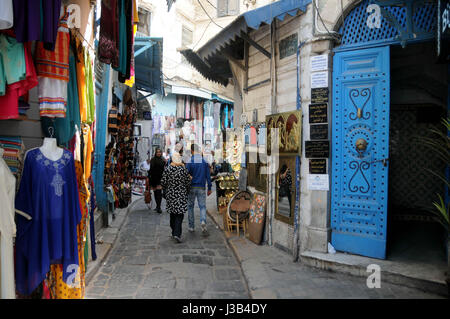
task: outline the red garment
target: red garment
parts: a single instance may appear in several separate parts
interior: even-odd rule
[[[45,49],[45,45],[42,41],[37,43],[36,52],[36,66],[38,75],[68,82],[69,80],[69,56],[70,36],[67,21],[69,15],[67,10],[59,22],[59,26],[54,50],[52,51]]]
[[[111,64],[112,68],[117,68],[119,65],[119,16],[118,0],[111,0],[109,1],[102,1],[101,5],[101,9],[100,28],[98,52],[99,57],[99,61],[107,64]]]
[[[6,89],[6,93],[4,96],[0,96],[0,119],[13,119],[18,118],[19,114],[18,109],[18,103],[19,97],[26,94],[30,90],[38,84],[38,82],[34,65],[31,54],[31,50],[30,43],[24,43],[24,50],[26,69],[26,78],[18,82],[8,85]]]

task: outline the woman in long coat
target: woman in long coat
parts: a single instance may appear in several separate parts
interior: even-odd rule
[[[166,160],[163,158],[161,149],[156,149],[155,156],[151,159],[150,163],[149,178],[150,184],[154,193],[155,201],[157,206],[155,211],[158,213],[161,213],[162,189],[161,180],[166,164]]]
[[[188,194],[191,182],[191,178],[182,161],[180,154],[175,152],[172,157],[172,162],[164,171],[161,181],[165,194],[167,206],[167,212],[170,213],[170,226],[172,230],[172,238],[179,243],[181,242],[182,226],[184,215],[187,210]]]

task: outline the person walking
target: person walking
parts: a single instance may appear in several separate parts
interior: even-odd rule
[[[161,183],[165,193],[167,205],[167,211],[170,215],[170,226],[172,230],[172,237],[177,243],[181,243],[182,225],[184,215],[187,210],[188,194],[191,182],[191,177],[188,172],[183,163],[179,153],[175,152],[172,156],[172,162],[164,171],[162,176]]]
[[[161,149],[157,148],[155,152],[155,156],[151,159],[150,163],[149,178],[150,184],[154,193],[154,196],[157,207],[156,206],[155,212],[162,213],[161,207],[162,195],[162,189],[161,180],[165,166],[166,166],[166,160],[163,158]]]
[[[211,188],[212,186],[210,174],[210,168],[207,162],[203,158],[199,146],[195,144],[191,144],[191,152],[192,156],[186,166],[189,173],[192,176],[191,187],[188,198],[188,211],[189,231],[194,232],[194,211],[195,199],[197,198],[198,205],[200,210],[200,219],[202,231],[205,236],[207,234],[206,219],[206,196],[205,185],[206,183],[208,188],[207,193],[208,197],[211,193]]]

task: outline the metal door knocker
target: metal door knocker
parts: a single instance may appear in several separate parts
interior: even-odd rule
[[[367,144],[368,144],[366,140],[362,138],[361,138],[357,140],[355,144],[356,148],[357,153],[358,151],[359,157],[362,157],[364,152],[367,148]]]

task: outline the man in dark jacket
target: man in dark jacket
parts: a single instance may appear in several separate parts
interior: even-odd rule
[[[208,163],[203,158],[199,146],[195,144],[192,144],[191,149],[192,156],[186,166],[189,173],[192,177],[190,192],[188,198],[188,211],[189,231],[194,232],[194,211],[195,199],[197,198],[198,205],[200,210],[200,221],[203,234],[207,234],[206,221],[206,197],[205,184],[207,184],[208,189],[207,193],[208,197],[211,193],[212,182],[211,184],[210,169]]]

